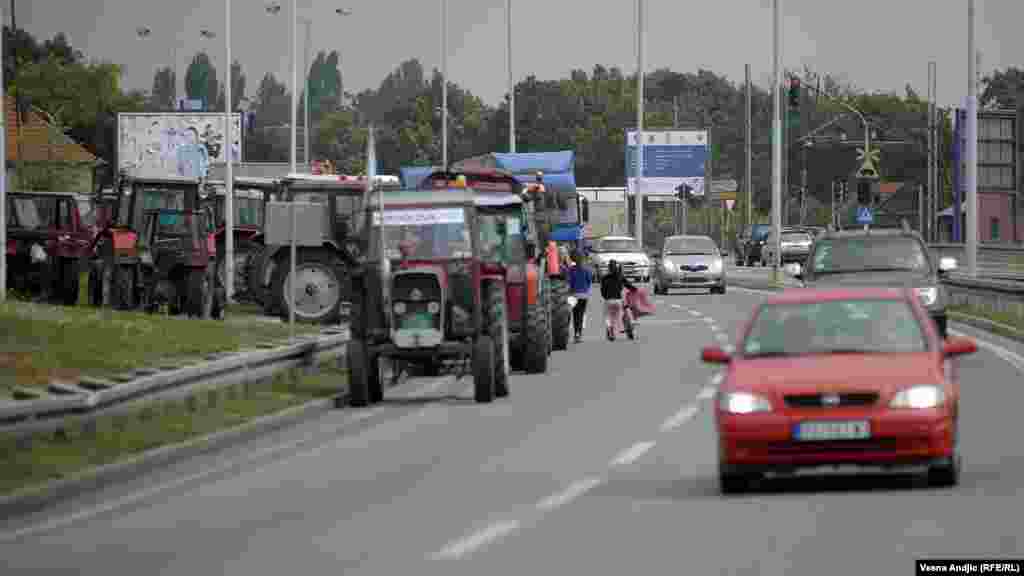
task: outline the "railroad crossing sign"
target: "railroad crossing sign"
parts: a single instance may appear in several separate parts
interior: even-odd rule
[[[857,173],[857,178],[864,178],[875,179],[879,178],[877,167],[880,157],[880,149],[873,149],[857,148],[857,160],[861,162],[861,166]]]

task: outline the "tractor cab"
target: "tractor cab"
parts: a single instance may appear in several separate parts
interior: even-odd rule
[[[216,250],[213,207],[201,204],[201,180],[181,177],[141,177],[123,174],[117,185],[117,200],[110,223],[96,237],[95,261],[90,271],[90,302],[98,306],[112,306],[119,309],[133,309],[141,307],[153,312],[166,302],[172,314],[187,312],[190,316],[209,317],[219,311],[214,280],[205,276],[213,271]]]
[[[353,295],[352,339],[349,350],[353,404],[361,405],[381,399],[380,358],[392,358],[421,366],[428,375],[435,375],[447,361],[472,365],[476,400],[483,403],[508,394],[508,330],[505,295],[507,219],[487,212],[487,198],[466,186],[465,178],[438,188],[388,191],[372,195],[365,205],[359,245],[366,255],[352,277]],[[517,194],[505,194],[502,201],[522,205]],[[383,196],[383,211],[379,197]]]
[[[357,214],[371,188],[366,178],[340,175],[291,174],[281,180],[280,194],[281,202],[268,204],[262,250],[257,258],[250,259],[249,284],[268,314],[289,318],[294,299],[294,314],[297,321],[313,323],[337,323],[347,311],[347,277],[358,256],[354,251],[353,230]],[[299,206],[311,204],[318,207],[313,221],[305,220],[309,213],[303,209],[301,240],[297,240],[294,298],[285,287],[292,285],[290,259],[290,236],[292,216],[289,206],[292,202]],[[375,179],[376,186],[395,188],[399,185],[396,177],[382,176]]]

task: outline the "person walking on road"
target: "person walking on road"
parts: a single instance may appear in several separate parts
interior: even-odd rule
[[[581,255],[577,252],[571,261],[568,274],[570,289],[577,302],[572,310],[575,339],[577,343],[582,342],[582,332],[587,305],[593,282],[593,273],[584,263]]]
[[[609,261],[608,273],[601,280],[601,292],[605,302],[605,312],[608,341],[614,341],[617,333],[623,330],[623,314],[629,312],[625,310],[623,299],[623,288],[633,291],[637,288],[625,278],[616,260]],[[627,319],[630,323],[624,328],[632,340],[632,322]]]

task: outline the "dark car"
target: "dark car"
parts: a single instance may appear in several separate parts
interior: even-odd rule
[[[735,262],[737,266],[752,266],[761,261],[761,250],[771,229],[771,224],[753,224],[747,228],[737,240],[737,248],[735,256]]]
[[[941,335],[946,337],[948,294],[940,278],[957,267],[953,258],[943,258],[938,262],[934,261],[927,246],[919,234],[908,229],[882,229],[827,231],[814,241],[805,265],[788,265],[786,271],[808,287],[905,287],[914,289],[930,317],[934,320]]]

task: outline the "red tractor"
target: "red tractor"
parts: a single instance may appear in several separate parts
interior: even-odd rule
[[[539,250],[537,232],[529,203],[523,201],[524,186],[512,174],[498,169],[472,169],[452,172],[436,171],[422,181],[421,187],[432,189],[445,189],[453,182],[464,180],[466,187],[476,193],[479,200],[477,210],[483,220],[500,218],[507,232],[503,245],[502,261],[508,271],[505,282],[511,366],[529,373],[546,373],[552,347],[550,284],[547,280],[558,272],[557,259],[547,257],[555,252]]]
[[[506,217],[488,217],[481,198],[461,180],[443,188],[376,192],[368,199],[358,250],[365,255],[351,276],[353,301],[348,358],[350,373],[351,405],[362,406],[382,400],[383,386],[380,362],[383,358],[434,367],[448,360],[471,364],[476,402],[487,403],[509,394],[508,325],[505,281],[504,242],[509,236]],[[516,195],[507,195],[505,201],[522,202]],[[380,210],[379,195],[383,195],[384,207]]]
[[[90,232],[82,223],[78,206],[78,198],[73,194],[38,192],[31,193],[14,192],[7,194],[7,240],[5,248],[8,262],[8,286],[18,292],[40,294],[52,302],[73,305],[78,303],[80,262],[90,253]]]
[[[188,178],[146,178],[123,175],[117,184],[118,198],[113,217],[94,239],[94,259],[90,270],[89,285],[90,302],[96,306],[108,306],[123,310],[142,308],[155,313],[166,303],[169,314],[186,313],[190,316],[202,318],[220,317],[223,311],[224,295],[215,275],[216,249],[213,208],[200,206],[200,180]]]

